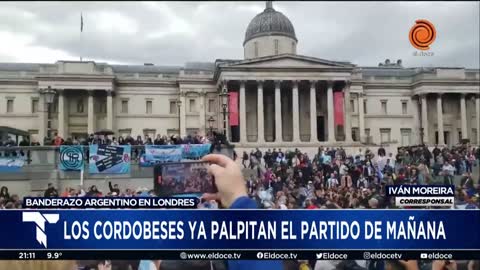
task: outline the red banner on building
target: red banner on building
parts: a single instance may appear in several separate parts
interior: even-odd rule
[[[334,125],[337,126],[343,126],[344,124],[344,97],[343,92],[334,92],[334,97],[333,95],[334,101]]]
[[[238,102],[238,92],[229,92],[229,108],[228,106],[229,112],[229,125],[232,126],[237,126],[239,125],[239,121]]]

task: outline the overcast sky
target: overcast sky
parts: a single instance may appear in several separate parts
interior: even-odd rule
[[[0,2],[0,62],[26,62],[53,63],[58,60],[78,60],[81,53],[86,60],[105,61],[109,63],[132,64],[153,63],[157,65],[182,65],[188,61],[207,61],[212,62],[216,59],[243,59],[243,40],[247,26],[251,19],[265,8],[265,2],[156,2]],[[374,66],[388,58],[394,61],[402,58],[404,66],[456,66],[479,68],[480,64],[480,2],[273,2],[274,9],[284,13],[293,23],[299,41],[297,50],[298,54],[331,60],[349,61],[360,66]],[[435,56],[412,56],[416,50],[409,44],[408,33],[416,19],[429,19],[437,28],[437,38],[430,48]],[[84,33],[80,36],[80,12],[84,16]]]

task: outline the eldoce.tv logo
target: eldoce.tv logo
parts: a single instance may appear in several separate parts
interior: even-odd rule
[[[415,23],[411,28],[409,32],[409,40],[412,46],[420,51],[416,51],[412,54],[415,56],[433,56],[434,54],[430,49],[430,45],[435,41],[436,37],[437,31],[434,25],[429,21],[424,19],[420,19],[415,21]]]
[[[59,214],[42,214],[39,212],[24,212],[22,216],[22,221],[25,222],[34,222],[36,225],[36,238],[40,245],[41,243],[46,249],[47,247],[47,236],[45,232],[45,222],[48,222],[50,224],[54,224],[58,222],[59,218]]]
[[[433,24],[429,21],[424,19],[420,19],[415,21],[415,25],[410,29],[409,36],[410,43],[416,48],[420,50],[429,50],[430,48],[429,46],[435,41],[436,35],[436,30]]]

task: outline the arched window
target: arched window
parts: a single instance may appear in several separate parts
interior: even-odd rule
[[[258,43],[256,40],[254,43],[254,53],[255,57],[258,57]]]
[[[291,51],[292,49],[292,54],[295,54],[295,42],[292,42],[292,46]]]
[[[280,40],[276,39],[274,41],[274,49],[275,55],[278,55],[279,53],[279,41]]]

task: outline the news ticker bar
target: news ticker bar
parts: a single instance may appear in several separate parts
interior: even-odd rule
[[[329,250],[250,250],[246,251],[206,250],[187,250],[183,251],[173,250],[54,250],[0,250],[0,260],[127,260],[160,260],[267,260],[358,260],[480,260],[480,250],[453,250],[449,251],[421,250]]]

